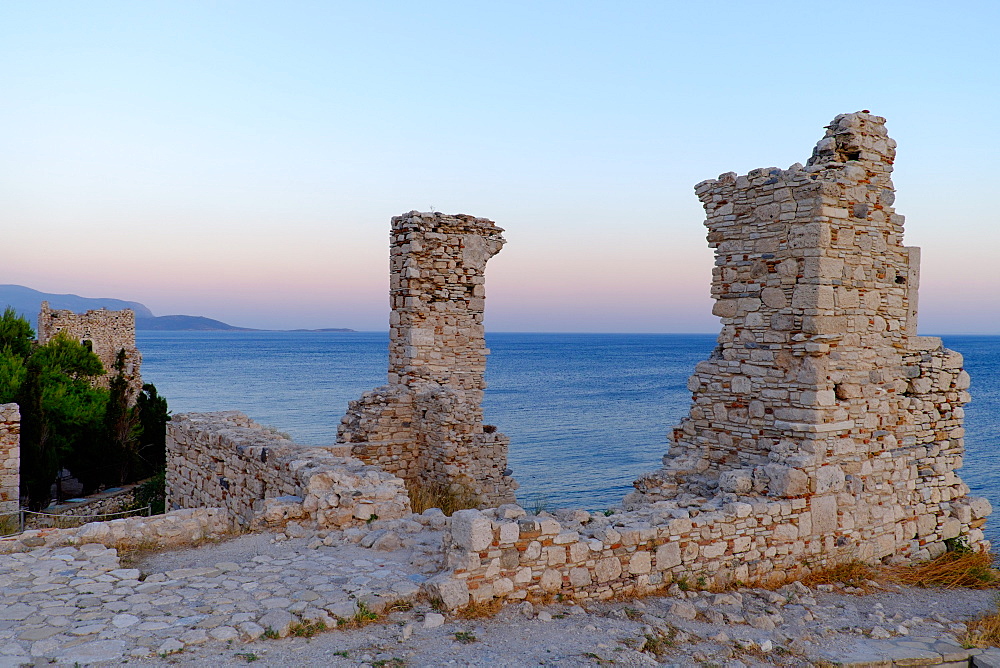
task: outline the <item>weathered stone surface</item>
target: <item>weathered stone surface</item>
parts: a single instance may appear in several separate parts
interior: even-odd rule
[[[167,432],[167,502],[169,508],[221,507],[227,509],[243,527],[283,527],[292,536],[305,534],[304,524],[326,529],[362,526],[374,517],[385,519],[398,518],[410,512],[410,502],[402,480],[356,459],[335,455],[329,448],[301,446],[256,423],[240,412],[191,413],[172,416]]]
[[[466,581],[453,579],[443,574],[429,579],[424,585],[425,590],[431,599],[438,599],[449,610],[457,609],[468,605],[470,598],[469,590]]]
[[[131,402],[142,389],[142,381],[140,372],[141,354],[135,346],[135,313],[130,309],[111,311],[103,309],[90,310],[79,315],[69,310],[52,310],[47,301],[42,301],[37,323],[39,344],[45,344],[62,331],[72,339],[84,343],[99,357],[107,374],[95,377],[94,384],[107,388],[119,351],[124,351],[125,363],[123,374],[128,382]]]
[[[891,173],[895,152],[881,118],[864,112],[837,116],[806,167],[756,169],[743,177],[731,173],[695,186],[706,211],[709,244],[717,250],[712,292],[723,327],[713,356],[697,365],[687,385],[694,398],[688,415],[673,432],[664,467],[641,477],[624,503],[626,512],[580,518],[564,512],[521,519],[518,534],[502,527],[503,514],[484,511],[495,523],[490,544],[484,535],[472,548],[455,545],[447,560],[457,568],[449,576],[481,592],[499,577],[512,582],[507,598],[541,597],[555,588],[579,600],[654,590],[670,583],[727,586],[737,581],[773,584],[846,559],[876,560],[889,556],[921,560],[944,552],[946,539],[963,536],[975,550],[987,547],[980,524],[991,510],[987,501],[972,498],[954,471],[962,465],[963,403],[969,400],[961,356],[942,347],[940,340],[916,335],[918,252],[902,245],[903,219],[893,211]],[[783,622],[758,610],[751,617],[762,630]],[[733,618],[744,624],[749,615],[733,612]]]
[[[481,512],[474,510],[461,510],[454,513],[451,520],[452,538],[456,545],[472,551],[478,551],[486,549],[493,542],[493,534],[492,523]]]
[[[280,637],[284,637],[288,636],[292,625],[296,620],[287,610],[278,608],[270,610],[257,620],[258,624],[268,630],[273,630]]]
[[[18,511],[20,504],[20,416],[18,404],[0,404],[0,515]]]
[[[483,323],[486,262],[504,246],[503,230],[487,219],[412,211],[392,219],[390,262],[390,344],[388,385],[364,394],[361,399],[351,402],[338,430],[338,442],[351,446],[354,455],[406,480],[408,485],[424,487],[435,493],[473,495],[483,507],[512,502],[517,485],[507,467],[508,438],[483,422],[482,403],[486,354]]]

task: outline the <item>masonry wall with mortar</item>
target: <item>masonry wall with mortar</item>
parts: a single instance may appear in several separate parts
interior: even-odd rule
[[[20,464],[20,416],[18,404],[12,403],[0,405],[0,514],[15,512],[20,508],[19,480]]]
[[[513,501],[517,486],[507,467],[508,438],[483,422],[482,405],[486,356],[483,322],[486,262],[503,248],[502,230],[486,218],[413,212],[392,218],[390,253],[390,332],[388,385],[376,389],[351,402],[339,428],[338,442],[351,445],[355,455],[405,479],[407,484],[473,492],[485,506]]]
[[[875,544],[875,556],[926,554],[927,546],[943,541],[969,490],[954,472],[962,464],[962,405],[969,400],[969,379],[958,353],[944,349],[939,339],[917,336],[918,249],[903,246],[903,217],[893,210],[895,195],[890,177],[896,144],[887,134],[883,118],[863,112],[836,117],[805,167],[754,170],[742,178],[730,173],[695,188],[706,210],[709,243],[717,250],[711,291],[723,326],[713,357],[699,364],[689,382],[694,406],[674,433],[664,468],[637,481],[631,504],[666,498],[804,498],[828,520],[813,531],[835,536],[838,550],[857,552]],[[965,538],[976,546],[983,537],[977,526],[969,526]]]
[[[168,509],[208,507],[225,508],[242,527],[279,526],[290,520],[315,528],[328,529],[362,525],[373,516],[389,519],[401,517],[411,511],[403,480],[351,457],[347,447],[314,447],[298,445],[263,427],[239,412],[185,413],[173,416],[167,427],[167,464],[166,485]]]
[[[75,340],[90,346],[91,350],[99,357],[106,372],[94,381],[98,385],[107,388],[119,350],[125,350],[125,367],[123,372],[128,381],[133,399],[142,389],[141,371],[141,354],[135,345],[135,316],[133,310],[111,311],[103,309],[91,310],[78,314],[68,310],[51,310],[47,301],[43,301],[38,318],[38,340],[40,344],[46,343],[60,332],[64,332]]]
[[[609,518],[583,513],[575,520],[525,517],[519,508],[464,512],[453,520],[448,572],[439,578],[441,588],[459,592],[451,601],[561,594],[581,599],[650,590],[683,577],[716,586],[732,581],[761,582],[793,578],[843,560],[924,559],[943,553],[955,539],[977,550],[989,548],[981,529],[992,509],[986,499],[972,497],[956,473],[963,457],[963,410],[970,381],[959,354],[944,348],[939,339],[917,336],[918,249],[902,246],[903,217],[895,213],[891,172],[896,150],[881,117],[863,112],[836,117],[805,167],[758,169],[738,178],[733,172],[695,186],[707,213],[708,241],[717,251],[711,292],[723,327],[711,358],[698,364],[688,384],[693,396],[691,412],[674,431],[663,468],[641,477],[623,503],[628,511]]]

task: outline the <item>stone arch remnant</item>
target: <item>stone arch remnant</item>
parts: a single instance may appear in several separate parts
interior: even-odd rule
[[[666,499],[695,503],[793,499],[791,523],[803,555],[842,550],[864,560],[899,555],[924,558],[943,551],[947,540],[961,539],[976,547],[984,543],[981,528],[990,509],[988,501],[968,496],[969,489],[956,474],[963,458],[963,406],[970,398],[961,354],[944,348],[939,338],[917,336],[919,249],[903,246],[903,216],[895,213],[891,175],[896,144],[886,133],[885,118],[861,112],[836,116],[805,166],[757,169],[742,177],[730,172],[695,186],[707,215],[708,241],[716,256],[711,292],[723,327],[711,357],[698,364],[688,383],[693,398],[690,412],[673,432],[663,468],[640,478],[626,503],[635,506]]]
[[[480,506],[493,506],[513,501],[517,486],[507,467],[508,438],[483,422],[482,405],[486,356],[483,321],[486,264],[504,245],[503,230],[489,220],[471,216],[413,212],[392,218],[390,241],[390,330],[388,384],[364,394],[361,399],[351,402],[338,430],[338,442],[351,445],[353,455],[404,479],[409,487],[474,496]]]

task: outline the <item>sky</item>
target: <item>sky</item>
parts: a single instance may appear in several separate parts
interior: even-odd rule
[[[787,2],[389,1],[378,2],[122,1],[8,1],[0,4],[0,224],[4,252],[0,280],[50,292],[141,301],[156,314],[203,315],[246,327],[387,329],[389,218],[414,209],[487,216],[506,230],[507,246],[487,267],[487,329],[503,331],[717,332],[709,295],[712,261],[693,184],[726,172],[805,162],[835,114],[866,109],[883,116],[899,147],[895,166],[896,210],[907,217],[905,244],[922,246],[921,333],[1000,333],[1000,225],[995,170],[1000,83],[995,37],[1000,2],[891,2],[852,4]]]

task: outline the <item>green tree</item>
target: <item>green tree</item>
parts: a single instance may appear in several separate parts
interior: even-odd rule
[[[105,372],[98,357],[80,343],[61,333],[43,345],[36,347],[26,364],[26,376],[19,393],[22,418],[21,435],[21,468],[22,490],[27,494],[29,508],[36,509],[45,507],[50,500],[50,488],[63,464],[84,460],[88,464],[80,473],[86,478],[95,478],[89,473],[100,468],[101,460],[96,454],[102,431],[102,425],[108,399],[108,391],[92,386],[92,379]]]
[[[35,334],[27,320],[17,315],[13,307],[7,306],[0,318],[0,350],[6,350],[25,361],[31,355]]]
[[[137,464],[140,441],[140,424],[138,412],[132,405],[130,384],[124,374],[126,356],[123,348],[117,354],[113,367],[114,373],[109,382],[109,394],[104,414],[103,427],[109,463],[115,470],[109,474],[108,481],[120,485],[132,480],[132,473]]]
[[[0,317],[0,404],[15,402],[27,375],[26,363],[32,352],[34,333],[28,321],[18,316],[14,309],[8,306]]]
[[[147,383],[142,386],[142,390],[136,399],[136,408],[139,417],[140,429],[139,463],[137,473],[140,478],[153,475],[165,468],[166,460],[166,451],[165,438],[166,424],[170,419],[168,405],[166,399],[158,395],[156,387],[152,384]]]

